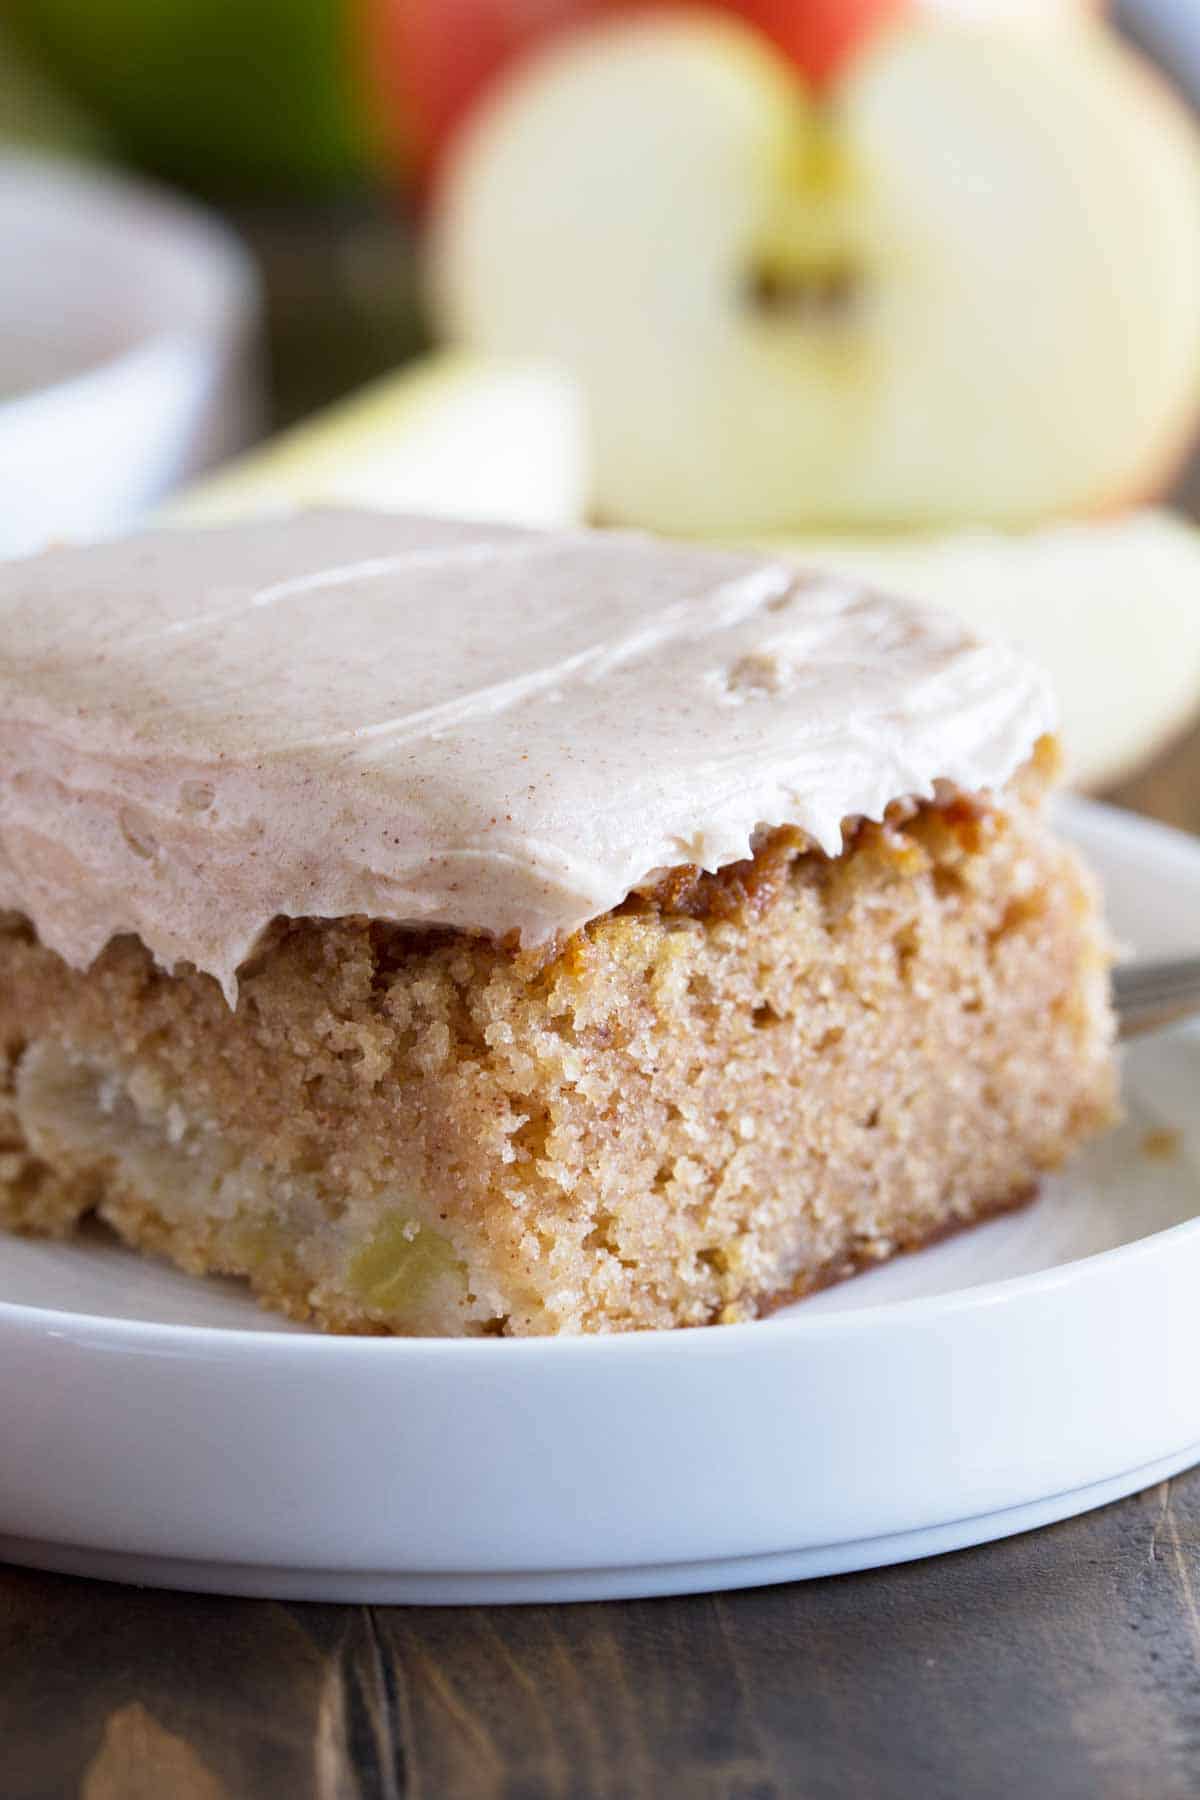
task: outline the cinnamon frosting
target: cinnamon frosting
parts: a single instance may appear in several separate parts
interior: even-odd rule
[[[236,971],[273,917],[362,915],[546,940],[608,910],[655,871],[688,862],[711,870],[748,855],[756,832],[787,822],[836,855],[848,817],[878,818],[893,799],[930,797],[938,780],[971,792],[1003,785],[1054,719],[1045,677],[1012,650],[978,642],[947,616],[892,600],[850,581],[754,558],[612,533],[544,533],[318,509],[266,522],[156,532],[0,563],[0,905],[29,915],[44,942],[81,968],[117,933],[136,933],[164,966],[190,961],[236,994]]]

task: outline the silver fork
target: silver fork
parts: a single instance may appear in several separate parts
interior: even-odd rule
[[[1116,966],[1112,975],[1112,996],[1122,1039],[1150,1031],[1200,1013],[1200,954],[1180,958],[1132,962]]]

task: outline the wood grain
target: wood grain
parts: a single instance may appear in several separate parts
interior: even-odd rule
[[[913,1800],[1194,1800],[1200,1786],[1200,1470],[1114,1507],[1017,1539],[891,1570],[715,1597],[542,1608],[434,1610],[292,1606],[159,1594],[15,1571],[0,1571],[0,1762],[5,1800],[303,1800],[442,1800],[446,1797],[747,1800]]]
[[[1113,789],[1107,797],[1116,803],[1144,813],[1184,830],[1200,835],[1200,725],[1171,746],[1144,771]]]

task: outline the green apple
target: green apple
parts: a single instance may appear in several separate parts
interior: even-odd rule
[[[1081,18],[1063,32],[1018,31],[919,16],[874,35],[819,100],[761,34],[718,14],[666,12],[579,31],[526,62],[466,124],[439,187],[429,270],[435,311],[448,338],[491,352],[554,357],[578,376],[590,407],[600,516],[686,533],[983,521],[1011,524],[1115,505],[1155,489],[1187,443],[1200,401],[1200,151],[1191,117],[1106,30]]]
[[[174,521],[217,522],[267,514],[313,503],[354,505],[538,526],[570,526],[581,522],[587,498],[585,435],[578,397],[569,377],[544,367],[450,354],[425,358],[274,439],[177,497],[162,516]]]
[[[104,150],[103,137],[84,112],[61,93],[13,44],[10,33],[0,24],[0,141],[90,153]]]
[[[1028,533],[965,532],[913,538],[766,540],[759,546],[808,566],[830,569],[956,613],[983,636],[1016,642],[1050,672],[1058,697],[1070,775],[1075,784],[1095,788],[1114,782],[1154,754],[1200,707],[1200,531],[1169,513],[1148,508],[1109,521],[1064,523]]]
[[[361,98],[357,12],[343,0],[4,0],[5,20],[20,45],[37,54],[63,86],[95,111],[126,148],[151,168],[196,186],[310,191],[342,184],[365,167],[368,118]]]

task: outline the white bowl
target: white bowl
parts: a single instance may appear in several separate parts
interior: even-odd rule
[[[123,527],[186,477],[244,446],[255,433],[259,411],[253,359],[259,293],[251,264],[234,237],[205,213],[124,178],[48,157],[8,151],[0,156],[0,554],[21,553],[56,537],[100,534]]]

